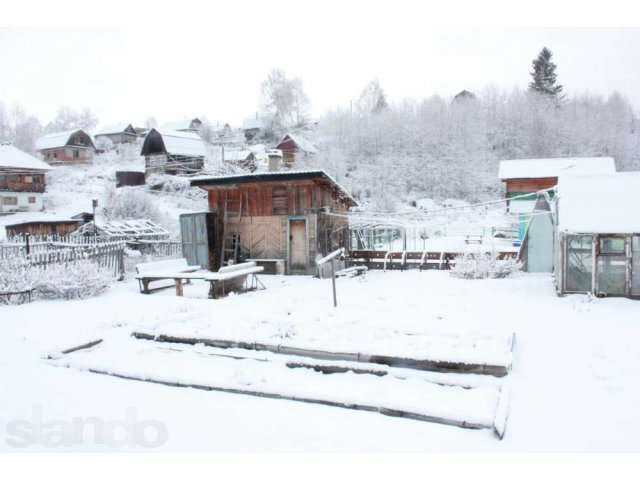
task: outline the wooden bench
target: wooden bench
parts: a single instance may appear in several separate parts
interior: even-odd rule
[[[264,271],[264,267],[257,266],[255,262],[248,262],[220,268],[217,272],[208,273],[202,277],[203,279],[210,282],[209,298],[218,298],[227,294],[233,291],[247,291],[257,289],[259,284],[264,290],[264,286],[257,277],[256,274]]]
[[[481,234],[466,234],[465,237],[465,244],[469,244],[473,243],[482,244],[483,242],[483,235]]]
[[[247,259],[246,262],[254,262],[258,266],[265,267],[264,274],[285,274],[286,264],[284,259]]]
[[[186,280],[188,284],[193,279],[201,279],[203,274],[194,274],[194,272],[208,273],[199,266],[189,266],[185,258],[184,258],[136,264],[136,279],[138,280],[141,293],[148,294],[160,290],[173,287],[173,285],[164,286],[151,289],[149,287],[149,283],[164,280],[174,280],[177,295],[182,296],[182,281]]]

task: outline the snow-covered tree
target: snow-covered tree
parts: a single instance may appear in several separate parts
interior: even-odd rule
[[[276,68],[271,71],[267,78],[261,85],[261,109],[263,118],[274,128],[285,128],[304,125],[308,122],[310,110],[310,102],[304,90],[303,81],[299,78],[288,79],[283,69]]]
[[[529,90],[539,93],[559,98],[563,89],[562,85],[556,83],[557,75],[555,71],[557,67],[552,60],[553,55],[550,49],[544,47],[532,62],[533,71],[530,73],[532,80],[529,84]]]
[[[365,115],[373,113],[378,113],[388,108],[388,104],[385,93],[377,79],[372,81],[364,88],[356,102],[356,109],[361,115]]]

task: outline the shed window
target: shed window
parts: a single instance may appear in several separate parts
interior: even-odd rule
[[[9,206],[14,206],[18,204],[18,200],[17,197],[3,197],[3,204]]]
[[[6,182],[6,175],[0,173],[0,183],[5,182]]]
[[[626,295],[626,279],[627,261],[625,251],[625,238],[617,236],[600,236],[598,240],[598,292],[608,295]]]
[[[15,183],[17,183],[19,180],[19,176],[15,174],[11,174],[13,175],[9,175],[9,181]]]
[[[591,235],[580,235],[578,236],[568,236],[566,241],[565,290],[568,292],[587,292],[592,290],[593,260],[592,243],[593,239]]]
[[[80,154],[79,156],[79,150],[75,149],[73,151],[73,157],[75,158],[79,158]]]
[[[35,204],[36,202],[36,197],[31,196],[29,197],[28,198],[28,203],[31,204]]]

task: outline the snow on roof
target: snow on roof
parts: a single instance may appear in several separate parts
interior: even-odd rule
[[[163,124],[161,128],[164,130],[188,130],[194,128],[191,126],[193,122],[199,123],[201,121],[196,118],[188,119],[169,122]]]
[[[296,135],[287,134],[282,140],[278,146],[279,146],[288,139],[292,140],[296,144],[298,148],[305,152],[310,153],[317,153],[315,146],[311,142],[304,138]]]
[[[95,134],[95,136],[122,133],[132,124],[128,123],[121,123],[119,124],[107,125],[102,128],[99,132]]]
[[[249,159],[250,156],[252,156],[253,152],[249,150],[235,151],[231,151],[225,150],[224,155],[224,161],[243,161]]]
[[[634,206],[640,204],[640,172],[626,172],[606,175],[563,175],[559,177],[558,188],[558,216],[559,230],[576,233],[635,233],[640,232],[640,216],[634,210]]]
[[[176,155],[195,156],[206,156],[206,150],[204,142],[200,136],[191,132],[184,132],[161,130],[158,131],[162,137],[165,148],[168,154]]]
[[[243,123],[242,129],[244,130],[257,129],[263,129],[264,125],[262,121],[258,119],[249,118],[244,120]]]
[[[610,157],[577,157],[573,158],[559,158],[537,159],[509,160],[504,160],[500,162],[499,171],[499,178],[503,180],[521,178],[546,178],[559,177],[562,173],[597,174],[610,174],[616,172],[614,159]]]
[[[4,168],[38,170],[51,170],[51,167],[46,163],[33,156],[26,153],[10,144],[0,144],[0,169]]]
[[[43,150],[53,148],[57,148],[66,146],[69,141],[70,137],[74,134],[78,132],[87,133],[80,129],[76,129],[68,131],[52,133],[39,138],[36,142],[36,150]]]
[[[323,178],[328,179],[333,186],[339,191],[342,197],[348,199],[354,205],[358,205],[355,199],[331,176],[323,170],[295,170],[293,171],[273,171],[256,173],[236,174],[209,176],[205,175],[195,176],[190,179],[192,186],[211,185],[218,185],[247,182],[266,181],[280,181],[299,178],[300,179]]]

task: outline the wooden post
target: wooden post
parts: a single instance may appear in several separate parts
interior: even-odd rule
[[[28,233],[25,234],[26,248],[26,254],[29,255],[30,253],[30,241],[29,243],[30,238],[30,234]]]
[[[336,286],[335,275],[335,267],[334,265],[335,259],[331,259],[331,273],[332,281],[333,295],[334,307],[337,307]]]

